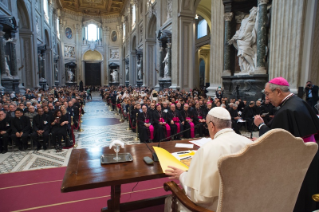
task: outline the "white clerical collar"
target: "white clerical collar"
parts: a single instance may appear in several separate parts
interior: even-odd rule
[[[215,134],[214,139],[215,139],[219,136],[225,133],[232,132],[233,132],[233,129],[229,128],[224,128],[226,129],[223,129],[219,131]]]
[[[281,104],[287,100],[295,94],[291,93],[285,97],[281,102]]]

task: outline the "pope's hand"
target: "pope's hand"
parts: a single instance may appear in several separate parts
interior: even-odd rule
[[[168,178],[170,179],[179,179],[180,176],[184,171],[180,169],[170,166],[167,167],[171,169],[169,169],[165,170],[165,174],[171,177]]]

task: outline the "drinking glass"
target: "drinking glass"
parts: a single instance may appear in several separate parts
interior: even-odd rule
[[[118,153],[120,150],[121,145],[117,144],[114,144],[114,150],[116,153],[116,157],[112,158],[117,161],[121,159],[122,158],[118,157]]]

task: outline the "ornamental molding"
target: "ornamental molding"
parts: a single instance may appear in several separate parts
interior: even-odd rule
[[[225,21],[231,22],[229,21],[231,21],[233,17],[233,13],[231,12],[227,12],[229,13],[225,13],[224,16]]]

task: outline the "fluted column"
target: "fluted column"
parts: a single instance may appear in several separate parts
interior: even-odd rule
[[[5,71],[5,57],[4,40],[4,34],[6,34],[2,31],[4,26],[0,25],[0,70],[1,68],[0,72],[0,76],[2,76],[2,75]],[[1,84],[1,79],[0,81],[0,91],[3,92],[4,88]]]
[[[171,51],[171,45],[170,41],[171,43],[170,39],[167,44],[168,61],[168,77],[171,77],[171,68],[172,70],[171,66],[172,62]]]
[[[233,17],[233,13],[231,12],[229,12],[224,14],[224,24],[225,30],[224,35],[225,33],[224,42],[224,61],[223,76],[231,76],[231,55],[231,50],[232,46],[228,45],[228,42],[231,38],[232,37],[231,32],[232,32],[231,27],[231,22]]]
[[[267,6],[268,0],[259,0],[258,3],[258,16],[257,41],[257,62],[256,69],[254,73],[255,74],[266,74],[267,72],[266,67],[266,63],[265,61],[266,57],[267,37],[267,30],[266,26],[268,17],[267,16]]]
[[[224,27],[224,6],[221,0],[211,0],[211,34],[210,49],[210,74],[209,78],[210,86],[206,89],[210,92],[207,93],[208,96],[215,96],[215,92],[218,86],[222,86],[222,78],[221,78],[223,67],[223,55],[224,35],[223,31]]]
[[[162,79],[164,76],[164,70],[163,61],[165,56],[164,55],[164,49],[162,45],[162,43],[159,39],[159,69],[160,67],[159,74]]]

